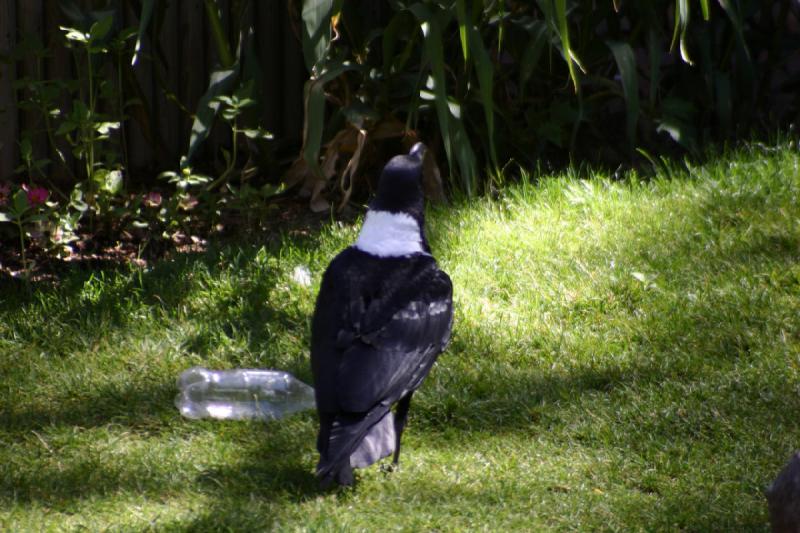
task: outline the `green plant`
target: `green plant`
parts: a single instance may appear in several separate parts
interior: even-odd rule
[[[45,209],[45,204],[50,193],[44,188],[23,186],[11,194],[11,187],[4,186],[3,196],[10,199],[7,203],[5,211],[0,211],[0,223],[7,222],[14,224],[17,231],[22,270],[24,274],[26,282],[29,282],[32,265],[27,256],[26,252],[27,246],[26,241],[31,235],[35,226],[39,226],[48,219]]]
[[[215,121],[221,114],[221,109],[226,109],[226,116],[221,116],[230,125],[236,125],[239,133],[245,133],[249,152],[255,156],[266,150],[265,143],[272,136],[259,128],[260,114],[261,85],[264,81],[254,44],[253,7],[252,2],[248,0],[234,2],[230,11],[234,26],[229,39],[224,29],[220,14],[221,5],[215,0],[205,0],[204,5],[210,36],[220,61],[211,72],[207,89],[198,102],[194,117],[188,149],[184,160],[185,164],[194,164],[196,155],[208,137]],[[227,154],[223,172],[230,173],[236,161]],[[233,133],[232,151],[237,151],[237,134]],[[232,105],[223,106],[226,101]]]
[[[529,169],[543,161],[559,164],[574,158],[615,166],[643,163],[639,151],[699,156],[703,145],[744,135],[763,124],[766,131],[789,124],[800,107],[792,89],[800,73],[787,58],[800,43],[800,34],[791,28],[800,8],[790,3],[778,5],[753,1],[661,0],[650,2],[586,2],[555,0],[482,2],[462,0],[389,1],[373,16],[362,16],[373,4],[358,1],[308,0],[302,3],[302,37],[306,64],[311,75],[306,87],[305,136],[301,154],[307,165],[307,188],[323,189],[332,180],[322,169],[330,154],[321,148],[332,142],[343,128],[358,127],[351,117],[369,117],[372,124],[391,118],[405,123],[406,132],[427,141],[446,160],[452,186],[470,194],[491,188],[491,178],[511,161]],[[741,110],[733,121],[734,109]]]
[[[42,119],[38,130],[34,124],[20,133],[20,151],[21,165],[14,170],[18,173],[25,173],[29,181],[34,179],[45,180],[55,193],[63,196],[62,192],[49,180],[49,174],[52,170],[51,160],[43,155],[34,153],[33,142],[45,133],[48,146],[56,156],[62,170],[71,176],[72,172],[62,151],[57,144],[55,138],[54,121],[58,120],[61,114],[58,99],[64,91],[68,91],[76,84],[63,80],[51,80],[44,77],[44,61],[52,56],[52,51],[45,47],[39,38],[33,34],[26,34],[9,55],[2,59],[12,62],[20,62],[29,58],[35,58],[35,72],[16,80],[12,86],[17,91],[24,91],[24,97],[18,99],[19,109],[34,113]]]
[[[19,144],[20,148],[20,155],[23,164],[14,170],[19,173],[25,173],[29,182],[46,177],[46,171],[51,162],[48,158],[39,159],[34,156],[30,135],[25,135]]]
[[[207,186],[207,190],[210,191],[229,181],[237,165],[240,135],[251,140],[267,140],[272,139],[272,135],[261,127],[247,128],[240,125],[241,117],[247,108],[253,106],[257,103],[246,94],[252,94],[252,84],[246,84],[230,96],[223,95],[215,97],[214,101],[222,106],[220,115],[228,124],[232,133],[232,147],[230,152],[223,148],[223,154],[226,163],[226,167],[219,177]],[[241,171],[241,181],[243,182],[256,170],[252,168],[246,168]]]
[[[108,141],[112,133],[120,129],[121,117],[111,118],[99,112],[98,105],[101,95],[114,93],[106,81],[98,78],[96,57],[109,53],[108,40],[113,22],[113,15],[108,15],[102,19],[92,24],[88,31],[83,31],[69,27],[62,27],[68,44],[82,52],[76,56],[76,62],[86,79],[85,96],[79,100],[73,100],[71,112],[66,116],[56,133],[65,137],[73,147],[74,154],[84,165],[85,177],[99,188],[104,184],[108,171],[107,165],[116,165],[118,154],[114,151],[101,152],[104,141]],[[131,37],[135,34],[131,31],[127,33]],[[111,97],[115,104],[116,99]]]
[[[208,210],[211,203],[211,194],[206,189],[207,184],[212,181],[209,176],[196,172],[186,162],[185,157],[181,162],[181,170],[177,172],[171,171],[165,171],[158,175],[159,179],[165,180],[176,190],[164,204],[163,208],[158,212],[159,216],[158,221],[163,227],[165,231],[187,230],[192,218],[187,215],[191,210],[196,213],[202,209],[196,209],[200,203],[199,197],[205,200],[201,203]],[[147,222],[138,221],[136,224],[141,228],[147,227]],[[161,205],[160,194],[159,199],[152,207],[157,207]]]

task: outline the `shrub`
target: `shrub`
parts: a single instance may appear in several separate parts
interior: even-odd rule
[[[411,2],[387,1],[376,17],[363,17],[371,1],[307,0],[303,3],[305,57],[311,76],[306,88],[306,123],[303,153],[314,183],[333,177],[322,171],[330,153],[319,163],[323,139],[334,143],[343,130],[355,130],[370,138],[386,123],[400,123],[438,148],[448,163],[454,186],[469,194],[489,188],[497,169],[513,161],[528,168],[542,161],[588,160],[608,165],[631,164],[652,152],[697,154],[701,146],[750,134],[756,128],[771,129],[788,125],[800,109],[794,86],[799,81],[800,65],[791,63],[789,53],[800,45],[799,8],[795,3],[746,0],[679,0],[578,2],[565,0],[501,1],[432,0]]]

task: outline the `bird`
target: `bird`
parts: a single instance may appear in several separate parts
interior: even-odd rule
[[[422,183],[422,162],[427,147],[417,142],[408,153],[392,157],[382,170],[375,195],[370,203],[357,239],[334,257],[323,274],[311,323],[311,343],[310,358],[319,423],[317,446],[320,456],[315,473],[323,489],[333,485],[350,486],[354,484],[353,468],[364,468],[393,453],[392,470],[398,466],[401,439],[406,423],[412,397],[449,341],[453,322],[452,282],[433,257],[424,229],[424,197]]]

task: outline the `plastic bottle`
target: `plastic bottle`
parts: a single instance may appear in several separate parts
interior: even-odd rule
[[[179,392],[174,401],[182,416],[193,419],[209,418],[233,420],[251,419],[274,420],[302,410],[313,408],[315,404],[313,388],[285,371],[252,369],[210,370],[204,368],[194,367],[182,372],[177,381]]]

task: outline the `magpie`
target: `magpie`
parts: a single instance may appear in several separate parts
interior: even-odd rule
[[[412,396],[449,342],[453,316],[451,279],[438,266],[432,255],[424,230],[424,201],[422,183],[422,160],[426,147],[417,142],[408,154],[393,157],[382,171],[375,197],[370,203],[357,240],[334,258],[323,275],[312,321],[311,362],[319,424],[317,446],[320,456],[316,472],[323,488],[335,483],[346,486],[354,483],[353,469],[366,467],[393,453],[393,467],[398,464],[401,437],[405,426]]]

